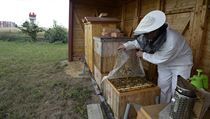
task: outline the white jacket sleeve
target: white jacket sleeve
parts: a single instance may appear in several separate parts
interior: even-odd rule
[[[123,44],[125,46],[126,50],[135,49],[140,48],[139,44],[138,44],[137,40],[132,40],[134,41],[129,41]]]
[[[159,64],[167,62],[171,60],[175,57],[176,57],[177,53],[177,48],[179,48],[175,45],[177,44],[169,44],[171,45],[167,44],[163,44],[165,45],[159,50],[161,51],[158,51],[153,54],[145,53],[144,51],[143,55],[143,59],[148,61],[149,62],[153,63],[154,64]]]

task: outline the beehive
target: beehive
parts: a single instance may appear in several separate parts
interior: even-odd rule
[[[86,18],[86,22],[84,23],[85,31],[85,37],[84,35],[85,41],[85,58],[86,62],[89,67],[90,70],[93,74],[94,70],[94,47],[93,36],[101,36],[102,30],[105,28],[113,28],[113,29],[117,27],[117,23],[120,22],[116,19],[106,19],[104,20],[103,18],[93,17],[84,17]]]
[[[135,85],[128,87],[124,87],[124,90],[120,90],[123,89],[123,88],[119,86],[115,87],[116,83],[115,81],[107,80],[104,81],[102,87],[103,85],[103,93],[105,97],[107,102],[110,106],[114,114],[114,117],[117,119],[122,119],[125,111],[126,105],[128,103],[132,103],[139,104],[143,106],[146,105],[150,105],[155,104],[155,98],[160,95],[160,88],[149,82],[148,82],[143,79],[137,79],[139,80],[143,80],[145,81],[139,81],[140,85],[134,81],[135,83]],[[132,82],[133,78],[129,79],[125,78],[126,79],[115,79],[118,80],[129,80],[126,82],[130,82],[127,84],[133,84]],[[132,117],[133,117],[133,115],[129,115]],[[118,81],[117,81],[118,83],[120,82]],[[134,80],[136,80],[135,78]],[[114,86],[113,84],[114,82]]]
[[[100,86],[101,82],[101,79],[110,72],[113,68],[114,67],[117,54],[117,49],[119,46],[121,44],[131,40],[135,40],[132,38],[128,38],[124,37],[120,38],[109,38],[95,37],[93,38],[94,40],[94,77],[98,85]]]

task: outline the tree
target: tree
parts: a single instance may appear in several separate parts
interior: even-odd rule
[[[31,23],[27,21],[25,21],[21,26],[23,27],[17,27],[24,33],[25,33],[31,37],[32,41],[37,41],[37,33],[40,32],[44,31],[43,28],[40,27],[34,23]]]
[[[60,42],[66,43],[67,41],[67,29],[64,28],[64,27],[57,25],[56,21],[54,21],[53,27],[48,29],[45,33],[44,36],[45,36],[45,40],[50,41],[48,42],[53,43],[57,41],[62,41]]]

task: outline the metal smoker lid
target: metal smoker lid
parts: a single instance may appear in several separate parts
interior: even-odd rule
[[[177,83],[176,91],[183,95],[188,96],[186,97],[196,98],[196,96],[195,92],[196,88],[191,85],[188,81],[179,75],[178,74]]]

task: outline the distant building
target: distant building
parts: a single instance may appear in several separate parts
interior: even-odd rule
[[[31,23],[35,23],[36,19],[36,14],[34,12],[30,12],[29,15],[29,19]]]
[[[17,26],[15,22],[7,21],[0,21],[0,28],[9,28],[16,27]]]

